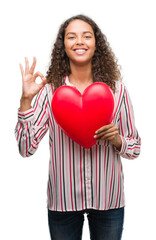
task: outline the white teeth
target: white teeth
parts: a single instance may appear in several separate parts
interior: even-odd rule
[[[82,49],[78,49],[74,51],[77,51],[75,52],[82,53],[86,51],[87,50]]]

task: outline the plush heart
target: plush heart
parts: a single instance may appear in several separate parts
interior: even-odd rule
[[[111,123],[113,115],[114,105],[114,95],[112,91],[109,86],[104,83],[100,82],[96,82],[87,87],[82,95],[76,88],[69,86],[62,86],[58,88],[55,92],[53,96],[52,103],[52,111],[55,119],[58,124],[67,135],[77,143],[84,147],[88,149],[93,146],[97,142],[94,138],[95,132],[97,130],[103,126]]]

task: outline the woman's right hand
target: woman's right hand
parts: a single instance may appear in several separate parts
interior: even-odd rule
[[[47,82],[46,79],[42,73],[38,72],[37,71],[34,75],[34,72],[36,64],[36,59],[34,56],[33,61],[33,62],[30,68],[29,67],[29,63],[27,58],[25,58],[25,72],[21,63],[20,66],[22,77],[22,94],[20,107],[20,111],[22,112],[27,110],[31,108],[31,103],[33,98],[41,89]],[[42,81],[40,84],[38,84],[35,82],[37,77],[40,77]]]

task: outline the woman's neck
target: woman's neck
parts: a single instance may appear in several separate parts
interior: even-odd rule
[[[93,79],[92,75],[91,64],[90,64],[83,66],[76,66],[72,64],[70,65],[71,69],[71,74],[69,76],[69,80],[72,84],[77,85],[87,85],[93,83]]]

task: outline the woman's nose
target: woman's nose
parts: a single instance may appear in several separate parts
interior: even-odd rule
[[[84,43],[83,38],[80,36],[78,36],[76,40],[76,44],[79,45],[85,44]]]

